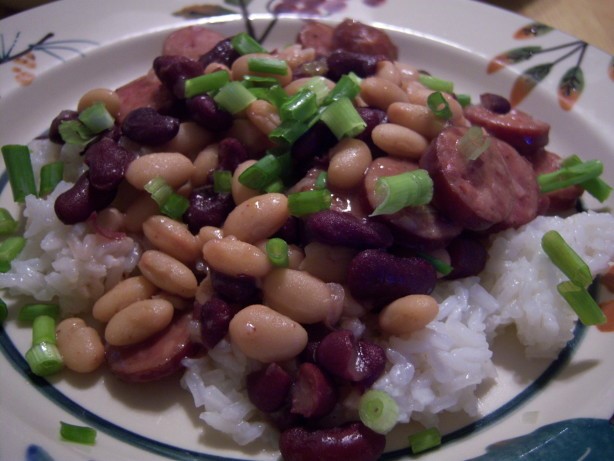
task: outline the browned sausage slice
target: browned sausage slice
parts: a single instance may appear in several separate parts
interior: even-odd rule
[[[335,27],[332,39],[332,50],[339,49],[351,52],[355,52],[370,55],[384,55],[388,60],[395,61],[398,57],[398,49],[388,36],[384,31],[352,19],[346,19]]]
[[[138,78],[124,85],[116,90],[120,100],[119,122],[123,121],[126,115],[133,110],[142,107],[150,107],[160,111],[170,108],[173,102],[173,98],[169,91],[163,86],[152,69],[146,75]]]
[[[313,48],[315,51],[317,56],[328,56],[333,51],[332,46],[332,39],[334,31],[334,28],[326,24],[315,21],[306,21],[299,31],[296,42],[306,48]]]
[[[490,147],[475,160],[468,159],[458,148],[458,143],[469,128],[463,127],[447,127],[435,138],[420,160],[420,166],[428,171],[434,183],[434,190],[433,204],[445,214],[465,228],[477,231],[483,231],[507,218],[512,209],[513,198],[509,191],[512,185],[505,158],[501,155],[498,143],[491,142]]]
[[[106,345],[106,359],[111,372],[123,380],[130,382],[148,382],[158,380],[169,376],[182,369],[181,361],[196,351],[197,345],[190,340],[190,323],[191,315],[185,314],[176,317],[170,325],[158,335],[141,343],[129,346],[114,346]]]
[[[196,60],[209,51],[219,42],[226,37],[211,29],[200,26],[189,26],[177,30],[170,34],[165,40],[163,46],[163,55],[180,55]]]
[[[547,123],[537,119],[522,111],[514,109],[504,114],[500,114],[492,111],[480,105],[473,105],[465,108],[464,113],[466,118],[473,124],[483,127],[492,135],[510,144],[522,155],[530,156],[537,152],[548,144],[550,125]]]

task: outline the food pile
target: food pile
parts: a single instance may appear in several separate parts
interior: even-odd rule
[[[8,168],[16,200],[25,202],[23,243],[0,280],[9,293],[36,299],[21,317],[56,330],[34,343],[59,352],[49,367],[34,360],[33,370],[43,375],[63,367],[86,373],[105,365],[118,378],[138,385],[182,372],[182,384],[191,391],[205,423],[245,445],[276,429],[285,461],[341,459],[374,460],[385,450],[386,434],[399,423],[417,420],[428,429],[412,438],[414,453],[438,445],[437,418],[443,410],[477,414],[476,386],[494,376],[490,343],[500,329],[514,323],[528,356],[554,357],[572,336],[578,316],[555,291],[561,282],[582,295],[596,274],[605,272],[614,256],[611,215],[588,212],[572,214],[585,189],[605,200],[610,188],[598,178],[600,162],[561,157],[548,150],[550,125],[516,109],[504,97],[484,92],[478,104],[454,90],[453,83],[398,61],[398,50],[384,31],[347,19],[335,27],[307,21],[292,46],[269,51],[244,33],[228,38],[196,25],[171,33],[147,74],[115,90],[94,89],[82,97],[76,110],[63,110],[50,124],[49,139],[3,148],[3,153],[31,162],[31,179],[19,182]],[[547,255],[574,254],[589,280],[560,272]],[[593,324],[604,320],[594,310],[579,315]]]

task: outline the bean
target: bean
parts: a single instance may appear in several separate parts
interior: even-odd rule
[[[228,136],[218,143],[218,165],[219,169],[226,170],[232,172],[234,172],[238,165],[242,163],[248,159],[249,155],[244,145],[238,139]]]
[[[174,309],[171,303],[162,299],[148,299],[135,302],[114,315],[108,323],[105,329],[105,338],[108,343],[113,346],[125,346],[139,343],[161,331],[171,323],[173,317]]]
[[[193,317],[197,318],[200,324],[200,334],[202,343],[209,349],[213,348],[227,335],[230,322],[234,314],[233,310],[228,303],[216,296],[213,296],[202,304],[194,307],[197,314]]]
[[[237,304],[243,306],[260,302],[262,297],[259,285],[259,280],[251,276],[245,274],[241,274],[237,276],[232,276],[210,269],[209,272],[209,277],[212,288],[221,298],[228,302]]]
[[[237,313],[230,322],[229,329],[230,340],[235,345],[248,357],[264,363],[278,362],[292,359],[302,351],[307,343],[307,332],[300,324],[288,317],[264,305],[256,304],[246,307]]]
[[[298,267],[301,271],[305,271],[324,282],[342,283],[346,283],[347,270],[352,259],[356,255],[356,250],[335,246],[327,245],[316,242],[311,242],[304,248],[305,256]]]
[[[290,392],[292,385],[292,378],[289,373],[276,363],[273,362],[264,367],[247,375],[246,380],[246,389],[250,400],[259,410],[269,413],[279,410],[285,404]]]
[[[176,259],[157,250],[147,250],[143,254],[138,264],[138,266],[144,276],[151,282],[162,290],[187,298],[194,297],[198,284],[195,276],[189,268]]]
[[[186,109],[193,120],[204,128],[217,133],[227,130],[232,126],[233,120],[233,116],[227,111],[219,107],[212,97],[207,94],[202,94],[186,99]]]
[[[113,90],[105,88],[97,88],[88,91],[80,98],[77,107],[77,111],[80,112],[98,102],[102,102],[106,109],[114,118],[118,117],[120,109],[120,99],[117,93]]]
[[[256,127],[263,133],[267,135],[281,124],[281,120],[276,108],[270,103],[264,100],[255,100],[246,110],[246,116],[252,123]]]
[[[208,241],[202,248],[202,254],[204,258],[212,268],[218,271],[231,276],[246,275],[258,278],[265,276],[273,268],[266,253],[255,246],[232,238],[227,237],[222,239]]]
[[[218,227],[222,225],[231,211],[234,207],[234,203],[231,195],[224,193],[216,193],[211,189],[206,187],[195,190],[190,194],[189,199],[190,205],[183,218],[192,234],[198,234],[201,228],[207,226],[211,226]]]
[[[201,150],[214,141],[215,137],[214,133],[202,127],[195,122],[189,121],[181,123],[178,131],[175,137],[168,142],[160,146],[159,152],[179,152],[191,158],[195,157]]]
[[[381,61],[377,63],[375,76],[382,79],[389,81],[395,85],[400,87],[402,80],[402,74],[399,68],[391,61]]]
[[[359,218],[350,213],[333,210],[324,210],[308,216],[305,223],[305,234],[308,240],[317,241],[324,244],[358,249],[373,248],[385,248],[391,246],[393,242],[393,237],[389,230],[384,224],[364,218]]]
[[[257,58],[262,58],[273,59],[271,55],[263,53],[254,53],[252,54],[247,54],[240,57],[233,62],[231,69],[233,80],[239,81],[242,80],[244,76],[251,75],[275,78],[282,87],[288,84],[292,81],[292,69],[288,66],[287,72],[285,75],[281,75],[258,72],[250,71],[248,65],[250,59]]]
[[[269,193],[257,196],[240,203],[227,217],[222,228],[225,236],[232,235],[243,242],[254,243],[270,237],[281,228],[289,217],[289,213],[286,196],[279,193]]]
[[[312,62],[315,58],[316,54],[314,49],[309,47],[304,47],[299,44],[293,44],[275,52],[275,56],[280,59],[286,61],[291,68],[294,69],[306,62]]]
[[[504,97],[497,94],[489,93],[484,93],[480,95],[480,104],[489,110],[498,114],[504,114],[508,113],[511,109],[511,105],[509,101]]]
[[[54,204],[54,210],[59,220],[68,225],[86,221],[94,211],[98,211],[103,209],[110,205],[116,195],[116,190],[104,191],[93,188],[90,181],[88,172],[87,171],[78,178],[76,182],[71,188],[59,195]]]
[[[61,136],[59,132],[59,126],[62,122],[66,121],[77,120],[79,115],[78,111],[70,110],[62,110],[52,121],[49,128],[49,139],[53,142],[59,144],[64,144],[64,141]]]
[[[426,106],[428,98],[433,91],[425,87],[420,83],[416,81],[411,81],[406,84],[406,90],[408,97],[410,103]],[[452,113],[452,121],[456,124],[467,124],[466,120],[463,115],[463,108],[453,96],[448,93],[442,92],[444,98],[448,104]]]
[[[153,68],[156,75],[166,88],[176,97],[180,99],[185,99],[185,94],[184,88],[186,80],[203,74],[204,67],[202,63],[184,56],[174,55],[165,55],[156,57],[153,62]]]
[[[218,144],[214,143],[206,147],[198,154],[193,162],[195,169],[190,181],[193,186],[196,187],[204,186],[208,182],[213,171],[217,169],[219,163],[218,156]]]
[[[376,107],[382,110],[386,110],[393,102],[408,102],[409,99],[406,92],[401,89],[400,87],[385,79],[377,77],[370,77],[365,79],[361,83],[361,96],[367,105]]]
[[[388,121],[386,112],[380,109],[369,107],[358,107],[357,111],[366,124],[365,128],[356,138],[366,143],[370,150],[373,157],[379,156],[384,153],[372,142],[372,132],[374,128],[380,124],[387,123]]]
[[[142,223],[148,218],[159,213],[159,206],[151,197],[149,193],[145,192],[135,198],[133,203],[128,206],[125,213],[125,227],[128,232],[140,233],[142,230]]]
[[[309,82],[311,82],[314,77],[304,77],[300,78],[297,78],[287,85],[284,89],[288,95],[294,95],[300,90]],[[324,77],[318,76],[316,78],[325,84],[329,90],[335,87],[335,83],[333,81]]]
[[[478,275],[485,267],[488,256],[487,250],[482,243],[475,239],[463,237],[458,237],[450,242],[446,248],[450,259],[450,264],[453,269],[451,273],[446,276],[446,279],[456,279]]]
[[[93,304],[92,315],[96,320],[106,323],[118,312],[134,302],[150,298],[159,291],[156,286],[143,276],[139,275],[125,279],[117,284],[103,295]]]
[[[117,188],[124,178],[125,173],[130,163],[135,160],[136,155],[119,145],[109,138],[104,137],[88,147],[85,153],[85,162],[89,168],[89,177],[92,187],[100,190],[109,191],[117,189]]]
[[[219,228],[212,226],[203,226],[199,231],[197,236],[199,240],[201,247],[206,243],[211,240],[216,239],[221,239],[224,237],[223,232]]]
[[[313,165],[319,154],[327,151],[337,143],[337,138],[324,122],[317,122],[292,145],[291,152],[295,170],[298,177],[303,176]]]
[[[265,303],[275,310],[303,324],[309,324],[322,322],[333,325],[338,319],[342,310],[343,298],[336,284],[328,284],[317,278],[305,272],[287,268],[280,268],[272,270],[263,280],[262,289]]]
[[[371,153],[366,143],[357,139],[347,138],[342,140],[333,148],[329,154],[331,158],[328,169],[328,176],[327,180],[332,187],[336,187],[342,189],[351,189],[359,185],[363,180],[365,173],[369,166],[372,160]]]
[[[143,224],[143,232],[145,236],[152,243],[154,247],[177,259],[185,264],[192,264],[200,256],[201,244],[198,238],[191,233],[185,224],[165,216],[159,215],[155,215],[148,218]]]
[[[428,146],[428,141],[420,134],[410,129],[403,126],[391,123],[387,123],[376,126],[372,133],[372,139],[375,144],[389,155],[413,159],[419,159]]]
[[[403,126],[417,132],[429,140],[436,137],[445,125],[444,121],[436,117],[434,113],[426,106],[408,103],[393,103],[388,108],[387,115],[390,122]]]
[[[117,232],[121,232],[124,227],[125,215],[116,208],[105,208],[96,214],[96,228],[99,233],[110,235]]]
[[[338,399],[334,385],[331,379],[316,365],[312,363],[302,363],[299,367],[296,376],[296,378],[291,390],[291,412],[310,419],[316,419],[324,417],[334,409]]]
[[[158,146],[168,142],[176,136],[179,130],[180,124],[179,119],[171,116],[161,114],[153,108],[149,107],[140,107],[129,112],[123,120],[121,125],[122,133],[131,140],[139,143],[151,146]]]
[[[437,317],[439,310],[438,302],[432,297],[428,295],[409,295],[400,298],[387,305],[380,313],[378,318],[380,327],[382,331],[388,334],[401,337],[406,337],[417,331],[422,329]]]
[[[179,296],[162,291],[160,291],[151,298],[156,299],[160,299],[165,300],[172,304],[174,309],[180,311],[185,311],[193,307],[193,301]]]
[[[406,85],[409,81],[416,81],[419,79],[420,73],[419,69],[406,63],[403,63],[398,61],[394,61],[394,64],[401,74],[402,85]]]
[[[231,76],[231,72],[229,66],[226,65],[221,63],[215,62],[210,62],[205,68],[204,74],[210,74],[219,71],[225,71],[228,75],[230,80]]]
[[[342,50],[335,50],[327,58],[328,72],[327,77],[333,81],[337,81],[344,75],[353,72],[360,77],[365,78],[373,75],[376,71],[376,66],[379,61],[384,60],[383,56],[378,56]]]
[[[231,191],[234,202],[237,205],[261,194],[261,191],[247,187],[239,181],[240,175],[249,167],[256,163],[256,160],[247,160],[238,165],[233,174],[231,185]]]
[[[130,184],[137,189],[144,190],[144,186],[151,180],[157,177],[162,177],[170,187],[177,188],[187,182],[193,176],[195,167],[192,162],[185,155],[178,153],[154,153],[141,156],[132,162],[126,170],[125,177]]]
[[[233,48],[230,37],[219,42],[210,50],[199,58],[199,62],[206,68],[212,63],[217,63],[229,66],[241,55]]]
[[[60,322],[56,328],[56,344],[62,356],[65,366],[71,370],[80,373],[88,373],[97,369],[104,361],[105,354],[103,345],[100,337],[98,333],[94,328],[88,327],[82,319],[78,318],[67,318]]]
[[[257,128],[251,121],[246,119],[235,118],[233,124],[226,134],[227,137],[231,137],[237,139],[246,149],[250,157],[260,156],[266,149],[273,145],[266,135]]]

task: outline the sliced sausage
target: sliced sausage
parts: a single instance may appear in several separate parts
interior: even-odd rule
[[[430,205],[407,207],[393,214],[377,216],[377,219],[386,223],[392,232],[396,243],[400,245],[418,250],[430,250],[443,247],[462,231],[462,227],[448,218],[437,209]],[[365,177],[364,184],[368,201],[373,210],[380,203],[375,190],[379,177],[392,176],[417,169],[418,165],[414,161],[389,157],[380,157],[372,162]]]
[[[305,48],[314,48],[317,56],[328,56],[332,51],[332,42],[335,29],[327,24],[315,21],[306,21],[300,30],[297,37],[296,41]]]
[[[574,185],[566,188],[554,191],[541,195],[540,213],[545,214],[552,214],[569,210],[574,208],[578,199],[583,194],[583,190],[579,185]],[[561,168],[562,160],[558,154],[546,150],[542,150],[530,158],[536,176],[542,174],[554,172]]]
[[[491,142],[490,147],[475,160],[470,160],[459,150],[458,143],[469,128],[463,127],[447,127],[436,137],[420,160],[420,166],[428,171],[434,183],[434,191],[433,204],[451,218],[465,228],[477,231],[482,231],[504,220],[510,214],[513,204],[513,198],[509,191],[512,185],[506,161],[499,151],[499,144]]]
[[[153,108],[160,112],[165,112],[169,110],[173,103],[174,99],[170,92],[165,88],[155,74],[151,69],[147,74],[132,81],[120,87],[116,91],[120,100],[120,108],[117,120],[121,123],[128,113],[135,109],[142,107],[148,107]]]
[[[372,55],[384,55],[388,60],[393,61],[398,58],[398,49],[385,32],[372,26],[350,19],[346,19],[335,27],[332,39],[332,49],[342,49],[346,51],[362,53]]]
[[[226,37],[217,32],[201,26],[189,26],[177,30],[167,36],[163,44],[163,55],[176,55],[185,56],[196,60],[202,55],[208,52],[219,42]]]
[[[133,382],[146,382],[155,381],[169,376],[182,369],[181,361],[195,352],[198,346],[190,340],[190,326],[191,315],[184,314],[175,317],[170,325],[159,334],[141,343],[130,346],[114,346],[106,345],[106,358],[110,371],[124,381]]]
[[[473,105],[468,107],[464,111],[465,117],[473,124],[483,127],[492,135],[512,145],[521,155],[530,156],[534,154],[548,144],[550,125],[547,123],[537,119],[526,113],[517,109],[513,109],[506,113],[502,114],[492,111],[481,105]]]

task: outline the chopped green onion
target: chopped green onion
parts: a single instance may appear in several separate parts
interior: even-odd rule
[[[330,90],[327,85],[325,77],[319,76],[314,76],[307,81],[301,88],[306,89],[312,91],[316,96],[316,101],[318,105],[322,104],[325,99],[330,92]]]
[[[285,187],[284,182],[280,179],[274,181],[268,185],[264,188],[264,192],[269,193],[281,193],[284,191]]]
[[[281,146],[290,146],[308,130],[310,126],[308,123],[290,120],[285,120],[280,125],[270,132],[268,136],[271,141]]]
[[[332,198],[330,192],[326,188],[321,190],[314,190],[292,193],[288,195],[288,206],[291,215],[299,217],[311,214],[320,211],[326,210],[330,208]]]
[[[281,169],[281,165],[277,157],[271,154],[266,154],[254,164],[246,169],[240,174],[238,179],[241,184],[251,189],[260,190],[264,189],[265,187],[275,181],[280,177]]]
[[[248,59],[248,71],[253,72],[268,74],[281,75],[287,75],[288,71],[288,66],[287,62],[279,59],[263,57],[256,57]]]
[[[181,195],[176,193],[172,193],[160,207],[160,211],[165,215],[172,218],[172,219],[179,220],[188,209],[190,205],[189,200],[185,197]]]
[[[431,90],[449,93],[453,93],[454,86],[453,82],[446,80],[441,79],[433,76],[424,74],[419,74],[419,82],[426,87]]]
[[[239,82],[233,81],[224,85],[214,97],[215,102],[222,108],[233,114],[237,114],[249,106],[249,105],[257,99],[252,93]]]
[[[312,118],[318,112],[317,98],[315,93],[307,89],[302,89],[281,105],[279,113],[281,120],[288,120],[305,121]]]
[[[361,89],[359,79],[358,81],[352,77],[352,74],[344,74],[339,80],[333,88],[325,99],[323,104],[329,104],[339,99],[343,98],[347,98],[352,100],[359,94]]]
[[[414,454],[420,453],[438,446],[441,445],[441,434],[437,428],[430,428],[415,434],[409,436],[409,442],[411,449]]]
[[[95,135],[82,123],[78,120],[68,120],[60,123],[58,128],[60,136],[65,143],[82,147],[84,147],[95,139]]]
[[[35,318],[41,315],[49,316],[55,319],[58,319],[60,310],[58,304],[46,303],[34,303],[32,304],[28,304],[21,307],[18,313],[18,320],[24,322],[33,322]]]
[[[56,335],[55,330],[56,326],[56,322],[53,317],[46,315],[39,315],[33,320],[32,333],[32,345],[36,345],[41,343],[56,344]]]
[[[4,208],[0,208],[0,235],[7,235],[11,234],[15,232],[19,226],[19,224],[12,216],[8,210]]]
[[[163,177],[155,177],[148,182],[144,187],[145,191],[149,193],[154,201],[159,205],[157,206],[162,206],[166,201],[174,192],[173,190],[166,182]]]
[[[418,256],[426,260],[431,263],[437,272],[445,276],[450,274],[453,270],[453,267],[449,264],[443,261],[428,254],[424,253],[420,253]]]
[[[63,179],[64,163],[59,161],[44,165],[40,171],[40,180],[39,197],[45,197],[53,191],[59,182]]]
[[[231,42],[232,46],[238,53],[242,55],[256,53],[268,53],[268,51],[258,42],[252,37],[244,32],[242,32],[232,37]]]
[[[348,97],[343,97],[334,101],[323,110],[319,118],[328,126],[338,139],[355,136],[362,132],[366,127],[366,123],[357,111]]]
[[[36,195],[36,188],[31,159],[30,151],[28,147],[24,145],[3,145],[1,150],[6,167],[13,196],[15,202],[23,202],[26,196],[31,194]]]
[[[587,290],[571,281],[566,281],[557,285],[557,290],[559,293],[576,313],[583,324],[588,326],[602,324],[606,322],[607,318],[599,306]]]
[[[581,185],[588,181],[598,178],[603,173],[603,163],[597,160],[593,160],[565,167],[551,173],[540,174],[537,178],[541,193],[547,193],[556,190],[565,188],[574,185]]]
[[[456,94],[456,99],[463,108],[468,107],[471,103],[471,96],[467,94]]]
[[[375,191],[376,195],[381,198],[380,204],[376,207],[371,216],[375,216],[385,214],[392,214],[408,206],[418,206],[427,204],[431,201],[433,194],[433,182],[426,170],[422,169],[418,169],[397,175],[380,177],[377,181]]]
[[[214,192],[219,193],[229,193],[231,190],[232,176],[232,172],[225,170],[216,170],[213,174],[214,188]]]
[[[90,445],[94,445],[96,441],[96,437],[97,433],[96,430],[90,427],[73,425],[60,421],[60,435],[62,439],[68,441],[83,444]]]
[[[184,82],[184,91],[186,99],[194,96],[218,90],[230,81],[230,77],[228,72],[224,70],[218,71],[188,79]]]
[[[277,79],[273,77],[259,76],[246,74],[243,78],[243,84],[247,87],[245,88],[260,87],[269,88],[279,83]]]
[[[26,243],[26,239],[20,236],[14,236],[6,238],[0,245],[0,272],[8,272],[11,266],[11,262],[15,259],[24,248]]]
[[[568,244],[557,231],[552,230],[547,232],[542,236],[541,245],[544,251],[555,265],[573,282],[580,287],[587,287],[593,280],[589,267],[582,259]]]
[[[485,135],[481,127],[475,126],[471,126],[458,142],[458,149],[464,157],[471,161],[476,160],[490,147],[491,139]]]
[[[453,114],[450,108],[448,103],[441,92],[433,92],[428,96],[427,101],[427,105],[434,114],[437,117],[444,120],[448,120],[452,118]]]
[[[396,424],[399,416],[398,406],[393,398],[388,394],[380,390],[372,389],[363,394],[359,402],[359,416],[362,422],[368,427],[374,431],[381,434],[385,434],[392,430]]]
[[[289,261],[288,245],[284,239],[278,238],[272,238],[267,241],[266,248],[266,252],[270,261],[274,266],[281,267],[288,267]]]
[[[59,372],[63,367],[63,361],[60,353],[56,345],[43,342],[33,346],[25,353],[25,358],[31,370],[35,375],[42,376],[47,376]]]
[[[327,172],[323,171],[318,175],[314,184],[314,188],[317,190],[324,189],[327,187],[327,182],[328,176]]]
[[[580,185],[583,189],[602,203],[608,198],[613,188],[600,178],[594,178],[584,181]],[[563,160],[562,165],[564,167],[569,167],[579,165],[583,163],[581,159],[576,155],[573,155]]]
[[[6,303],[4,300],[0,299],[0,324],[1,324],[5,321],[8,316],[8,308]]]
[[[269,90],[265,99],[276,107],[278,108],[288,99],[288,95],[283,88],[279,85],[273,85]]]
[[[98,134],[105,130],[109,129],[114,126],[115,120],[113,117],[108,111],[102,102],[95,102],[95,103],[81,111],[78,116],[79,121],[93,134]]]

